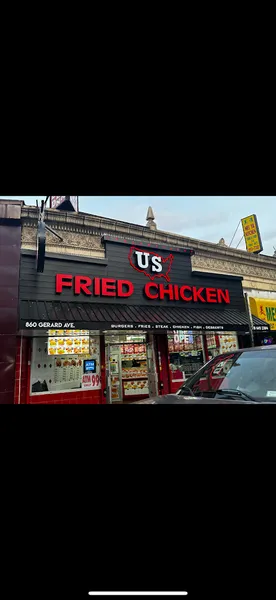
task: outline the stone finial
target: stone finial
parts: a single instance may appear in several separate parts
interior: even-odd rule
[[[218,243],[218,245],[225,247],[227,247],[227,243],[226,245],[225,240],[224,238],[221,238]]]
[[[152,207],[150,206],[148,209],[146,218],[147,222],[147,226],[151,229],[156,229],[157,227],[155,222],[155,218]]]

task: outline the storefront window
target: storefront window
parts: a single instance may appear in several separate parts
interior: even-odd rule
[[[100,369],[100,339],[99,335],[91,335],[91,332],[84,330],[74,331],[56,330],[58,331],[51,330],[46,337],[33,338],[31,368],[31,394],[69,392],[73,390],[96,390],[101,388]]]
[[[169,334],[168,337],[169,361],[172,387],[174,391],[189,377],[199,369],[204,363],[203,344],[202,335],[195,335],[191,332],[185,331],[177,331],[173,334]]]
[[[198,335],[188,331],[177,331],[168,335],[169,360],[171,377],[172,390],[175,391],[186,379],[192,375],[209,360],[221,354],[233,351],[239,349],[238,338],[236,332],[224,332],[221,334],[210,333],[202,335]]]
[[[234,332],[224,332],[223,334],[219,334],[218,339],[218,354],[222,354],[238,350],[239,348],[238,338],[236,333]]]
[[[218,336],[214,334],[206,334],[206,338],[205,336],[206,342],[207,352],[206,361],[207,361],[213,358],[219,354],[220,354],[220,351],[219,336]]]

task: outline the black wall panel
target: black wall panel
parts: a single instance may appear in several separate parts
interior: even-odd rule
[[[156,250],[156,253],[165,258],[172,253],[174,257],[171,270],[169,274],[171,284],[228,289],[230,296],[231,305],[223,304],[208,304],[178,301],[170,301],[167,297],[163,300],[150,300],[144,294],[144,285],[151,280],[142,273],[135,270],[130,264],[128,256],[131,244],[106,242],[106,252],[107,264],[96,264],[67,261],[63,259],[46,258],[44,274],[37,274],[35,257],[23,254],[21,258],[20,287],[20,300],[35,300],[98,303],[102,301],[105,305],[112,304],[120,304],[169,307],[188,308],[224,310],[228,308],[244,311],[245,309],[241,278],[203,274],[192,274],[191,265],[191,256],[182,252]],[[76,296],[73,289],[64,288],[62,294],[55,294],[55,277],[57,273],[83,276],[120,279],[131,281],[134,285],[135,291],[130,298],[99,297],[87,296],[83,293]],[[154,283],[168,285],[167,281],[163,277],[154,279]],[[146,246],[138,249],[146,252],[155,250]]]
[[[20,222],[12,219],[5,221],[0,219],[0,404],[14,404],[15,375],[16,355],[16,336],[18,328],[18,292],[20,257],[21,235],[21,227]]]

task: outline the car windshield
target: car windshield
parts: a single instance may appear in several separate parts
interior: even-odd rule
[[[276,401],[276,349],[274,350],[263,350],[248,352],[241,352],[233,354],[226,354],[212,360],[189,379],[179,392],[182,395],[187,395],[187,387],[196,396],[211,397],[215,397],[219,389],[221,395],[223,391],[230,390],[234,390],[242,392],[254,398],[265,398],[270,401]]]

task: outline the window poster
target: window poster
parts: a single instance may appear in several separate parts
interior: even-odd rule
[[[73,390],[92,389],[101,389],[100,354],[100,336],[87,336],[85,331],[68,332],[61,331],[50,331],[48,337],[33,338],[31,369],[31,379],[30,394],[53,393],[64,392]],[[88,387],[88,380],[83,381],[84,369],[84,360],[94,359],[96,364],[96,371],[91,379],[91,385]],[[59,344],[62,340],[63,344]]]

